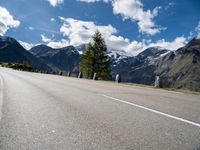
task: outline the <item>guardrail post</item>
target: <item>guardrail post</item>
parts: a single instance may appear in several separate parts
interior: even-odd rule
[[[155,79],[155,84],[153,85],[157,88],[161,87],[160,86],[160,76],[157,75]]]
[[[82,78],[82,72],[79,72],[78,78]]]
[[[94,73],[93,78],[93,80],[98,80],[97,73]]]
[[[119,74],[117,74],[115,80],[115,82],[120,83],[121,82],[121,78]]]
[[[71,77],[71,72],[68,72],[67,76],[70,77]]]
[[[62,70],[61,72],[60,70],[59,75],[62,76],[63,74]]]

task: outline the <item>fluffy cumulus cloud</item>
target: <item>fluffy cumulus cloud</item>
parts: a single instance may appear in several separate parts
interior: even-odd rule
[[[184,36],[179,36],[181,37],[176,37],[173,41],[169,41],[171,42],[165,40],[165,39],[158,40],[158,41],[154,43],[150,43],[149,42],[148,47],[153,47],[157,46],[170,50],[176,50],[181,47],[185,46],[188,41],[187,40]]]
[[[91,38],[93,34],[94,34],[96,30],[99,30],[103,35],[105,39],[106,39],[111,36],[111,35],[116,33],[117,31],[115,28],[110,25],[104,26],[99,26],[94,23],[95,22],[87,21],[78,20],[71,18],[64,18],[60,17],[61,20],[63,20],[63,24],[60,29],[60,32],[62,32],[64,36],[68,37],[70,44],[75,45],[79,45],[81,41],[83,43],[87,43],[91,42]]]
[[[0,6],[0,35],[4,35],[10,28],[15,28],[19,27],[20,23],[20,21],[16,20],[15,21],[13,17],[6,8]]]
[[[132,55],[136,55],[141,52],[147,48],[152,47],[160,47],[171,50],[175,50],[179,48],[184,46],[187,42],[187,38],[183,36],[177,37],[173,40],[171,41],[167,41],[164,39],[159,40],[154,42],[151,42],[151,40],[145,40],[139,41],[135,40],[131,40],[122,36],[118,35],[118,32],[116,28],[111,25],[98,25],[91,21],[87,21],[79,20],[72,18],[66,18],[60,17],[61,21],[63,22],[60,28],[60,33],[63,34],[64,39],[63,37],[61,40],[57,40],[57,41],[48,37],[43,34],[40,35],[41,37],[42,42],[46,43],[49,46],[53,48],[58,48],[65,47],[70,45],[77,46],[82,44],[86,44],[90,42],[92,42],[92,37],[93,35],[97,30],[100,31],[104,39],[109,50],[113,50],[124,51],[128,53],[126,54]],[[33,45],[24,42],[20,42],[26,49],[30,49]]]
[[[197,38],[200,39],[200,20],[199,22],[195,30],[196,30],[197,34]]]
[[[103,0],[101,1],[107,2],[111,2],[112,4],[113,9],[113,13],[117,15],[121,15],[123,19],[123,20],[130,19],[136,22],[137,22],[139,30],[140,33],[150,35],[154,35],[158,33],[162,30],[164,30],[167,28],[159,27],[158,24],[157,26],[153,20],[158,14],[160,8],[162,7],[156,7],[152,10],[146,10],[145,12],[143,4],[141,0]],[[89,3],[93,2],[97,2],[101,0],[77,0],[80,1]]]
[[[169,42],[164,39],[156,41],[155,43],[151,43],[151,42],[146,40],[138,41],[134,40],[132,41],[127,38],[118,35],[117,33],[117,29],[115,28],[111,25],[97,25],[93,22],[89,21],[84,21],[71,18],[66,18],[60,17],[60,18],[63,22],[63,24],[60,29],[60,31],[67,40],[62,41],[58,44],[65,44],[65,46],[70,45],[74,45],[76,46],[82,44],[91,42],[91,38],[97,29],[101,32],[104,39],[109,49],[121,50],[125,51],[131,55],[135,55],[147,48],[149,47],[158,46],[171,50],[175,50],[180,47],[184,46],[186,42],[186,38],[182,36],[183,37],[178,37],[174,39],[175,40]],[[57,44],[59,42],[55,42],[54,45],[55,43]]]
[[[53,40],[48,43],[47,46],[54,48],[62,48],[70,45],[69,41],[65,39],[61,39],[60,41],[53,41]]]
[[[110,25],[105,26],[101,25],[97,25],[93,22],[78,20],[71,18],[60,18],[63,20],[63,24],[60,29],[60,32],[62,32],[64,36],[68,38],[69,42],[70,45],[74,45],[76,46],[84,43],[88,43],[91,42],[91,38],[92,36],[97,30],[100,31],[103,37],[104,38],[109,49],[122,50],[124,50],[130,53],[134,53],[142,49],[143,44],[139,42],[135,41],[132,42],[128,39],[121,36],[117,36],[117,29]]]
[[[145,11],[143,8],[143,3],[140,1],[142,0],[115,0],[111,3],[113,3],[113,10],[114,14],[118,14],[122,16],[124,20],[125,19],[130,19],[137,22],[139,28],[139,32],[150,35],[154,35],[160,32],[160,31],[165,28],[158,27],[154,22],[153,19],[157,16],[158,12],[161,7],[157,7],[152,10],[153,11],[149,10]]]
[[[60,41],[56,41],[48,37],[43,34],[39,35],[41,36],[42,43],[43,41],[46,45],[47,43],[47,46],[54,48],[60,48],[65,47],[70,45],[69,41],[65,39],[61,39]]]
[[[54,7],[60,4],[64,3],[64,0],[48,0],[49,3]]]

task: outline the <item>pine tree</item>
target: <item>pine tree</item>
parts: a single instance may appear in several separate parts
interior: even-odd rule
[[[96,32],[92,38],[93,38],[93,43],[91,44],[89,44],[87,51],[82,56],[80,66],[80,70],[84,73],[87,78],[92,78],[93,74],[96,73],[97,73],[99,79],[106,80],[112,79],[111,78],[110,59],[108,55],[107,54],[107,47],[103,38],[102,37],[101,33],[98,31],[96,31]]]
[[[80,71],[84,73],[83,74],[87,77],[85,78],[90,78],[88,79],[92,78],[92,77],[94,70],[93,71],[94,66],[93,68],[94,60],[93,47],[90,43],[89,45],[86,52],[82,55],[81,60],[80,67]]]

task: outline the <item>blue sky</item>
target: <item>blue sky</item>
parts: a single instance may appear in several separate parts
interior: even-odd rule
[[[119,50],[124,50],[130,54],[134,55],[151,46],[159,46],[173,50],[174,50],[182,46],[186,43],[193,37],[199,35],[200,25],[200,0],[0,0],[0,34],[14,37],[23,45],[28,48],[37,44],[42,43],[46,44],[52,47],[61,47],[69,45],[78,45],[90,42],[91,40],[91,35],[98,29],[103,35],[109,48]]]

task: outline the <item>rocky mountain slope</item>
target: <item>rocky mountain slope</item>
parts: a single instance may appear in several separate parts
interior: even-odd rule
[[[136,56],[132,57],[129,57],[121,59],[118,63],[113,66],[112,69],[114,74],[120,74],[121,76],[121,80],[124,82],[132,82],[136,83],[141,84],[153,85],[155,80],[155,74],[156,66],[154,65],[156,60],[157,60],[163,55],[168,53],[170,51],[159,47],[152,47],[145,50]]]
[[[31,53],[44,62],[50,66],[54,70],[63,71],[67,71],[76,72],[78,71],[78,67],[80,60],[80,55],[78,50],[73,46],[63,47],[65,48],[54,49],[50,47],[43,45],[39,45],[35,47],[33,47],[30,51]]]
[[[193,38],[185,47],[183,47],[174,52],[171,52],[160,59],[156,62],[157,68],[155,72],[160,75],[161,81],[161,86],[164,87],[176,88],[189,89],[197,91],[200,91],[200,39]]]
[[[13,63],[23,63],[30,64],[34,69],[39,70],[47,71],[51,71],[52,69],[47,65],[23,48],[15,39],[10,37],[0,36],[0,61],[4,62]]]
[[[122,76],[122,81],[127,82],[132,82],[142,84],[153,85],[155,80],[155,76],[158,75],[160,76],[160,86],[166,88],[175,88],[188,89],[196,91],[200,91],[200,39],[193,38],[186,46],[174,51],[170,51],[160,48],[149,48],[145,50],[141,53],[134,57],[131,57],[120,60],[120,61],[117,65],[113,67],[113,71],[115,74],[118,73]]]

